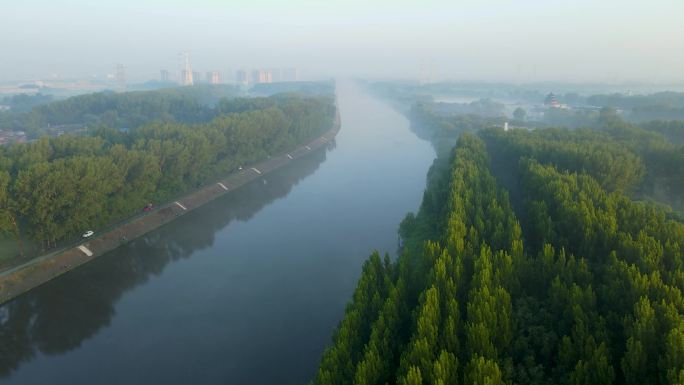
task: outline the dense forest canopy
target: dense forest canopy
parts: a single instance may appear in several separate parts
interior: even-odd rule
[[[7,106],[14,112],[26,112],[37,106],[49,103],[53,101],[54,97],[48,94],[36,93],[38,94],[22,94],[0,97],[0,105]]]
[[[684,212],[684,159],[684,121],[671,121],[659,120],[640,123],[631,123],[622,119],[613,108],[604,108],[591,119],[591,124],[583,128],[573,129],[546,126],[527,122],[523,123],[529,130],[513,130],[505,134],[489,128],[503,126],[506,119],[501,117],[488,117],[476,114],[450,114],[436,108],[432,102],[416,102],[409,112],[413,127],[421,135],[431,140],[440,152],[448,151],[454,144],[459,133],[484,131],[483,135],[491,147],[499,143],[502,147],[495,152],[498,158],[506,154],[517,157],[522,154],[533,155],[544,161],[551,162],[562,168],[578,171],[593,172],[605,187],[610,189],[619,188],[630,194],[633,199],[657,201],[671,206],[678,211]]]
[[[591,170],[559,170],[552,162],[536,160],[534,152],[520,155],[507,171],[514,174],[523,206],[514,210],[507,190],[501,187],[490,168],[491,149],[483,140],[465,133],[452,153],[441,178],[433,178],[418,216],[408,215],[400,230],[406,246],[396,263],[374,253],[366,263],[356,292],[334,337],[333,345],[326,350],[316,380],[317,384],[597,384],[627,383],[678,384],[684,377],[683,337],[684,333],[683,265],[684,245],[684,224],[667,218],[659,208],[633,201],[612,185],[605,189]]]
[[[419,212],[408,214],[398,229],[403,244],[396,262],[374,252],[363,266],[362,276],[313,380],[317,384],[405,384],[680,384],[684,382],[684,219],[684,152],[682,123],[677,121],[627,122],[613,109],[605,108],[591,117],[591,125],[580,129],[533,127],[503,131],[501,119],[474,114],[446,113],[430,101],[420,100],[410,110],[413,127],[438,148],[438,158],[428,174],[428,184]]]
[[[269,155],[284,152],[330,128],[335,114],[333,96],[306,96],[290,94],[263,98],[222,100],[213,107],[198,107],[195,103],[185,117],[203,115],[200,123],[157,121],[128,130],[120,130],[116,126],[100,125],[88,135],[64,135],[57,138],[44,137],[29,143],[0,147],[0,231],[18,238],[28,237],[48,248],[58,241],[121,219],[140,210],[147,202],[161,202],[235,169],[240,165],[264,159]],[[51,108],[55,111],[67,106],[80,104],[74,101]],[[91,97],[93,112],[100,97]],[[156,99],[148,103],[156,103],[163,99]]]
[[[212,107],[221,100],[233,98],[239,95],[239,91],[235,86],[221,85],[199,85],[201,86],[169,88],[160,90],[117,93],[109,91],[77,96],[46,104],[38,103],[29,110],[25,108],[0,112],[0,130],[26,131],[32,137],[37,137],[50,126],[68,125],[93,126],[104,124],[114,128],[133,128],[155,121],[193,123],[205,122],[215,117]],[[21,101],[22,97],[14,97]]]

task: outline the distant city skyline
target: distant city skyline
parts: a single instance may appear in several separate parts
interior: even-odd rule
[[[422,2],[381,0],[370,5],[358,0],[318,3],[300,0],[290,2],[197,0],[193,2],[146,0],[89,1],[85,0],[26,0],[0,5],[5,33],[0,34],[3,55],[0,59],[0,81],[47,78],[54,74],[67,78],[112,75],[117,63],[124,63],[128,82],[158,78],[160,67],[175,73],[179,52],[186,51],[193,56],[193,67],[202,72],[243,68],[297,67],[312,77],[347,76],[420,79],[425,63],[430,63],[432,78],[439,79],[527,82],[535,81],[608,82],[684,82],[684,24],[680,19],[684,12],[684,3],[672,0],[642,1],[618,0],[560,2],[533,0],[510,1],[496,0],[426,1]]]
[[[146,70],[133,69],[124,63],[117,63],[107,71],[99,73],[88,72],[82,73],[51,73],[40,75],[1,79],[4,82],[28,82],[53,81],[105,81],[117,83],[131,82],[135,83],[158,80],[157,81],[183,83],[180,78],[184,76],[182,67],[177,69],[172,66],[159,66],[155,69]],[[199,82],[211,82],[215,83],[234,82],[237,71],[246,70],[248,76],[252,77],[255,71],[270,71],[273,81],[286,80],[284,81],[301,80],[301,69],[296,67],[285,67],[263,66],[248,67],[244,66],[236,68],[231,67],[215,70],[221,66],[209,65],[205,68],[197,68],[192,65],[189,74],[196,83],[199,75]]]

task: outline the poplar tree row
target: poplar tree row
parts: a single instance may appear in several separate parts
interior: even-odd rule
[[[500,131],[480,133],[493,147],[471,134],[462,134],[445,167],[434,167],[421,209],[416,215],[408,215],[400,229],[403,251],[395,263],[374,253],[364,267],[360,283],[329,348],[325,352],[314,383],[323,384],[679,384],[684,380],[684,224],[669,219],[660,207],[630,199],[628,192],[649,172],[637,148],[604,143],[607,133],[550,131],[537,133]],[[504,151],[508,167],[496,166],[509,172],[508,177],[493,177],[491,159]],[[499,186],[502,181],[520,201],[514,210],[507,190]]]

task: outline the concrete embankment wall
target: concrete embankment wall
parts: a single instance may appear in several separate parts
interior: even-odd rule
[[[149,214],[137,217],[110,230],[100,233],[78,245],[60,252],[36,258],[26,263],[0,273],[0,304],[5,302],[98,257],[120,246],[121,244],[143,235],[173,220],[178,217],[250,182],[289,163],[294,159],[305,155],[318,148],[325,146],[334,139],[340,128],[339,116],[334,127],[319,137],[303,145],[288,153],[273,157],[256,164],[245,166],[242,170],[214,183],[205,186],[175,201],[160,207]]]

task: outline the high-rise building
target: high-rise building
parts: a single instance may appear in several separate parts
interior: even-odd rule
[[[169,80],[169,74],[168,70],[163,69],[161,70],[160,71],[160,81],[163,82],[168,82]]]
[[[209,84],[220,84],[221,82],[221,75],[219,71],[210,71],[206,73],[206,79]]]
[[[193,84],[200,83],[202,78],[201,77],[201,73],[198,71],[193,71],[192,74],[193,80]]]
[[[253,70],[252,75],[252,81],[255,83],[271,83],[273,80],[273,76],[271,71],[269,70],[259,69],[261,70]]]
[[[189,86],[194,84],[193,79],[193,72],[188,70],[183,69],[185,70],[181,70],[180,83],[181,85],[185,86]]]
[[[188,53],[184,52],[179,55],[180,59],[180,68],[181,66],[179,83],[184,86],[193,85],[193,73],[191,69],[190,62],[190,58]]]

